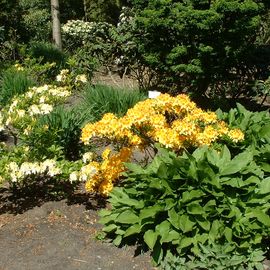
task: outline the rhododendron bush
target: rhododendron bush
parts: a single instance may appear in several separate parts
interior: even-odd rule
[[[41,125],[40,119],[51,114],[56,106],[63,104],[72,93],[71,91],[72,87],[65,80],[59,81],[58,79],[56,83],[49,85],[44,85],[37,87],[32,87],[22,94],[15,95],[7,105],[3,107],[0,113],[0,132],[7,137],[13,137],[13,142],[8,145],[4,142],[1,143],[0,152],[1,153],[0,166],[1,174],[0,183],[8,181],[14,184],[25,184],[42,179],[51,178],[68,179],[70,172],[81,167],[82,161],[76,161],[72,162],[64,158],[63,149],[55,143],[56,131],[46,124]],[[65,70],[56,77],[63,76],[69,77],[69,73]],[[82,84],[85,78],[81,76],[76,79]],[[40,138],[46,138],[47,145],[41,143],[45,141]],[[31,137],[37,138],[34,142],[29,139]]]
[[[244,135],[241,130],[236,128],[232,129],[223,121],[218,120],[217,115],[213,112],[204,111],[196,106],[196,104],[190,100],[188,96],[182,94],[174,97],[167,94],[163,94],[154,99],[149,99],[139,102],[122,117],[119,118],[110,113],[104,115],[100,122],[86,124],[82,130],[82,134],[81,139],[86,145],[90,143],[93,138],[99,138],[112,143],[120,149],[119,154],[111,154],[111,156],[105,151],[103,154],[103,160],[101,163],[93,162],[87,165],[86,169],[80,171],[78,177],[87,179],[86,188],[89,191],[98,191],[105,195],[112,189],[114,183],[120,176],[124,169],[122,162],[126,162],[130,157],[133,151],[137,149],[142,151],[146,150],[150,147],[155,147],[155,143],[159,143],[163,147],[171,149],[178,153],[185,149],[192,147],[198,147],[204,145],[210,145],[220,139],[228,139],[234,142],[240,141],[244,139]]]

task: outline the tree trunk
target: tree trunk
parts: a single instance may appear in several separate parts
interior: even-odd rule
[[[59,5],[59,1],[57,0],[51,0],[51,7],[52,21],[53,39],[54,44],[61,50],[62,50],[62,46],[61,31],[60,18]]]

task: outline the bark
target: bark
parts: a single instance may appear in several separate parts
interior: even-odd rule
[[[57,0],[51,0],[51,7],[52,21],[53,39],[54,44],[61,50],[62,50],[62,44],[61,31],[60,16],[59,5],[59,1]]]

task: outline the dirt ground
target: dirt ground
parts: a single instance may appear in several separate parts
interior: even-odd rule
[[[12,193],[7,189],[1,187],[0,194],[0,270],[85,270],[149,270],[154,269],[151,264],[151,260],[149,254],[136,254],[136,247],[126,247],[118,248],[107,242],[96,239],[102,226],[96,222],[98,218],[97,213],[98,209],[105,206],[106,202],[96,198],[90,198],[81,192],[58,201],[53,199],[53,194],[42,194],[42,190],[32,190],[32,194],[20,191],[16,194]]]

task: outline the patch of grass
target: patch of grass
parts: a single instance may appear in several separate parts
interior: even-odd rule
[[[87,110],[92,117],[94,117],[95,121],[100,120],[105,113],[113,113],[118,116],[122,116],[126,113],[128,109],[134,106],[138,102],[147,98],[147,96],[136,89],[130,90],[132,89],[125,89],[119,88],[103,85],[97,85],[93,86],[89,84],[85,88],[82,94],[82,98],[83,100],[81,104],[83,110]]]
[[[5,71],[3,71],[3,72],[0,79],[0,104],[3,106],[7,104],[12,98],[13,96],[24,93],[28,90],[28,88],[34,85],[34,80],[30,79],[27,73],[23,71],[18,71],[13,69],[9,69]]]

